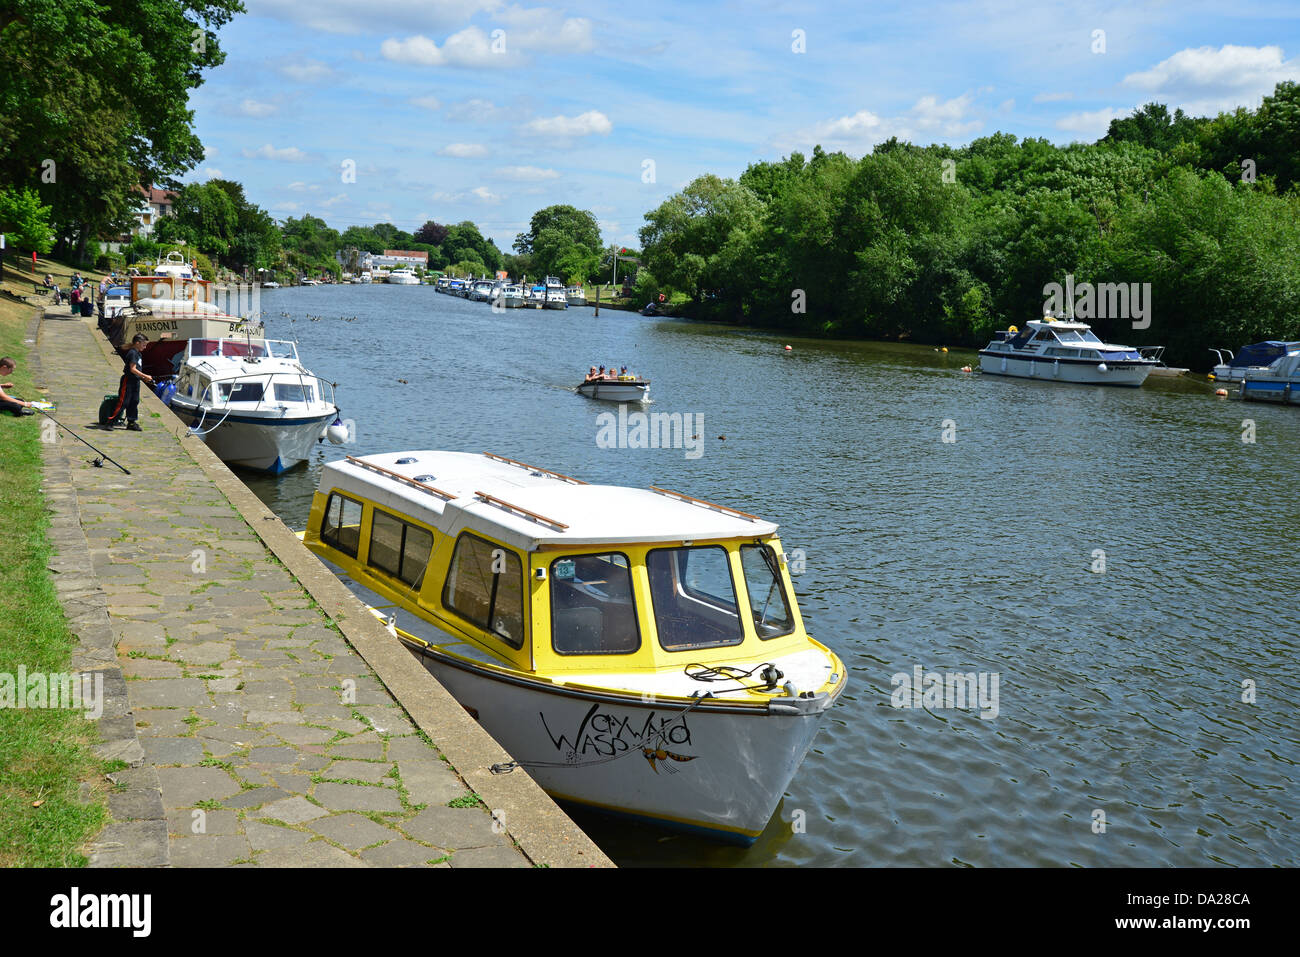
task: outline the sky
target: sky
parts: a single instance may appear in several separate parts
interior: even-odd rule
[[[311,213],[337,229],[388,221],[410,232],[430,218],[446,224],[471,219],[506,252],[537,208],[565,202],[594,213],[607,243],[636,246],[643,215],[702,173],[735,178],[750,164],[821,146],[859,157],[893,135],[918,143],[964,144],[999,131],[1061,143],[1096,140],[1112,120],[1154,100],[1199,116],[1258,104],[1282,80],[1300,80],[1300,4],[1293,2],[998,2],[659,2],[651,4],[568,3],[546,6],[479,0],[243,0],[247,10],[218,33],[226,59],[189,98],[207,157],[184,181],[221,177],[243,182],[249,199],[279,219]]]

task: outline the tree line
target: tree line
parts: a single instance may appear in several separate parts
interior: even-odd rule
[[[688,301],[679,311],[694,317],[829,336],[898,339],[982,346],[995,330],[1043,315],[1048,283],[1149,285],[1150,327],[1136,330],[1131,316],[1092,317],[1100,336],[1131,344],[1165,344],[1170,362],[1203,367],[1209,346],[1233,347],[1269,338],[1300,338],[1300,86],[1282,82],[1259,108],[1195,119],[1155,103],[1113,123],[1099,142],[1064,146],[998,133],[962,147],[919,146],[892,139],[860,159],[821,150],[751,165],[735,180],[703,175],[645,216],[640,294],[674,293]]]

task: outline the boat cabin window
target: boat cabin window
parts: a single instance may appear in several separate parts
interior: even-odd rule
[[[619,552],[610,554],[569,556],[557,559],[550,566],[553,647],[557,654],[623,654],[635,652],[640,646],[640,637],[633,597],[631,575],[627,557]]]
[[[259,381],[252,381],[248,382],[224,382],[219,384],[220,398],[236,402],[262,401],[264,392],[263,383]]]
[[[1054,342],[1055,338],[1051,330],[1047,329],[1040,329],[1034,337],[1033,341],[1040,342]]]
[[[794,629],[794,621],[781,577],[775,551],[769,545],[745,545],[739,550],[748,593],[755,630],[761,640],[791,634]]]
[[[360,503],[337,493],[330,493],[319,531],[321,541],[355,558],[358,554],[362,508]]]
[[[444,606],[481,628],[501,638],[514,649],[522,648],[524,637],[522,563],[514,551],[493,544],[468,533],[462,533],[458,538],[444,587],[442,598]]]
[[[649,551],[646,561],[653,607],[660,644],[665,650],[674,651],[738,644],[743,640],[743,632],[726,550],[719,546],[685,546]]]
[[[420,587],[433,548],[433,537],[429,531],[406,522],[384,511],[374,509],[372,519],[367,563],[398,578],[415,589]]]
[[[274,386],[274,394],[276,401],[283,402],[304,403],[310,403],[314,401],[314,390],[313,385],[297,383],[286,383],[276,382]]]

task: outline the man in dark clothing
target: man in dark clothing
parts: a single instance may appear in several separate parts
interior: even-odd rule
[[[134,336],[130,348],[124,353],[124,370],[120,381],[118,401],[108,422],[115,421],[124,411],[127,419],[127,429],[133,431],[143,431],[137,421],[141,380],[152,386],[154,379],[143,371],[141,351],[148,340],[144,334],[139,333]]]

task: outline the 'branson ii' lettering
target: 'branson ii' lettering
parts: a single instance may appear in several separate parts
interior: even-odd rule
[[[661,740],[672,745],[690,745],[691,734],[684,717],[679,715],[659,716],[652,710],[642,723],[637,713],[621,716],[612,713],[599,711],[600,705],[597,701],[590,708],[577,728],[571,739],[561,731],[558,736],[550,729],[544,713],[538,712],[544,728],[555,748],[565,754],[567,761],[590,754],[596,756],[609,756],[641,747],[645,742]]]
[[[82,894],[77,886],[73,886],[68,894],[54,895],[50,900],[51,907],[50,926],[56,928],[130,928],[134,937],[149,937],[151,930],[151,894]]]

